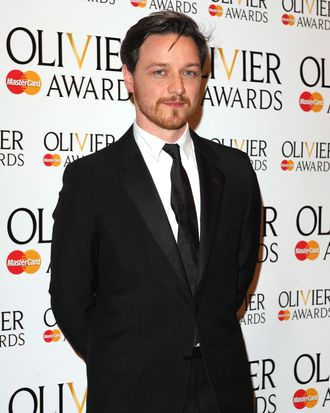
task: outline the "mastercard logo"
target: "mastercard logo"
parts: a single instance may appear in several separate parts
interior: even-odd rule
[[[297,259],[301,261],[303,261],[307,259],[311,260],[315,260],[319,256],[320,250],[319,244],[315,241],[313,240],[308,242],[304,241],[299,241],[296,246],[295,249],[295,254]]]
[[[283,160],[281,163],[281,169],[284,171],[292,171],[294,168],[294,162],[291,160]]]
[[[41,80],[39,76],[36,72],[32,71],[23,72],[19,70],[13,70],[8,73],[6,80],[6,84],[8,89],[14,94],[20,94],[24,92],[29,95],[35,95],[40,91],[41,87]]]
[[[318,403],[319,397],[317,390],[313,388],[310,388],[306,390],[300,389],[295,392],[293,398],[293,405],[294,405],[296,409],[304,409],[305,407],[309,408],[313,408]]]
[[[278,319],[281,321],[285,321],[290,320],[290,310],[280,310],[278,314]]]
[[[300,95],[299,102],[300,106],[303,111],[308,112],[312,111],[315,112],[319,112],[323,109],[324,103],[323,97],[320,93],[316,92],[312,93],[305,91]]]
[[[43,162],[45,166],[49,167],[50,166],[59,166],[61,163],[61,159],[60,155],[56,154],[46,154],[43,158]]]
[[[132,6],[136,7],[140,7],[142,8],[146,7],[147,3],[147,0],[141,0],[135,1],[131,0],[131,2]]]
[[[48,343],[51,342],[57,342],[60,340],[61,336],[61,331],[57,329],[53,329],[55,330],[46,330],[43,335],[43,337],[44,341]]]
[[[223,12],[223,8],[219,5],[217,5],[211,4],[208,10],[210,15],[213,16],[218,16],[218,17],[222,16]]]
[[[19,251],[20,250],[15,250],[8,255],[6,264],[8,269],[11,273],[16,275],[20,274],[24,272],[30,274],[34,273],[38,271],[41,265],[41,258],[38,252],[34,250],[29,250],[25,252]]]
[[[293,15],[283,14],[282,19],[282,23],[285,25],[293,26],[295,23],[295,17]]]

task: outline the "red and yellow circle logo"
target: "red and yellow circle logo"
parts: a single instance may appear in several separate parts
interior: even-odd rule
[[[46,154],[43,158],[43,162],[45,166],[59,166],[61,163],[61,159],[60,155],[56,154]]]
[[[147,3],[147,0],[131,0],[131,2],[132,6],[136,7],[140,7],[142,8],[146,7]]]
[[[285,25],[293,26],[295,23],[295,17],[292,15],[287,14],[283,14],[282,19],[282,23]]]
[[[20,274],[24,272],[28,274],[32,274],[38,271],[41,265],[41,258],[38,252],[34,250],[29,250],[24,253],[24,252],[17,250],[10,252],[7,258],[7,267],[10,272],[15,275]]]
[[[293,404],[296,408],[297,409],[302,409],[306,407],[309,408],[313,408],[318,402],[319,396],[317,390],[313,388],[310,388],[306,390],[300,389],[295,392],[293,398]]]
[[[303,261],[307,259],[312,260],[313,260],[317,259],[320,253],[320,248],[318,243],[314,240],[312,240],[308,242],[302,240],[297,243],[295,249],[295,254],[297,259],[301,261]]]
[[[290,320],[290,310],[280,310],[278,314],[278,319],[281,321],[286,321]]]
[[[59,329],[56,329],[52,330],[46,330],[43,335],[43,337],[44,341],[48,343],[51,342],[57,342],[60,340],[61,336],[61,332]]]
[[[41,87],[41,80],[39,76],[36,72],[32,71],[27,71],[23,73],[22,71],[18,70],[13,70],[8,73],[6,80],[6,84],[8,89],[14,94],[20,94],[24,92],[29,95],[35,95],[40,91]]]
[[[223,15],[223,8],[219,5],[210,4],[209,9],[208,8],[209,13],[211,16],[215,16],[219,17]]]
[[[292,171],[294,168],[294,162],[291,160],[283,160],[281,163],[281,169],[284,171]]]
[[[312,111],[315,112],[319,112],[323,109],[324,103],[323,97],[320,93],[316,92],[311,93],[307,91],[305,91],[300,95],[299,102],[300,106],[303,111],[308,112]]]

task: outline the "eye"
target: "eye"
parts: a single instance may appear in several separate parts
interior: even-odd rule
[[[196,78],[198,75],[197,71],[191,70],[187,70],[183,71],[183,76],[189,78]]]
[[[166,76],[166,71],[163,69],[160,69],[156,70],[152,72],[153,76],[157,77],[158,78],[162,78]]]

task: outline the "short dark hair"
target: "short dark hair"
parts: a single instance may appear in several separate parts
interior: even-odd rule
[[[208,53],[208,49],[205,37],[200,30],[196,22],[191,18],[184,14],[172,11],[163,11],[159,12],[155,12],[141,19],[127,31],[126,35],[122,43],[120,53],[122,63],[126,65],[129,71],[133,74],[139,57],[139,50],[144,41],[151,35],[156,34],[164,35],[173,33],[178,35],[178,37],[182,36],[191,37],[195,42],[198,49],[201,67],[203,69]]]

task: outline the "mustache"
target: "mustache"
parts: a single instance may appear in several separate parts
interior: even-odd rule
[[[175,102],[184,103],[190,105],[191,105],[191,102],[189,98],[184,96],[178,96],[172,95],[174,96],[159,98],[157,101],[157,105],[162,104],[160,103]]]

